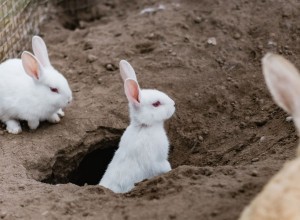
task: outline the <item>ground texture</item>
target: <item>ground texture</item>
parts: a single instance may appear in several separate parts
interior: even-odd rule
[[[4,127],[0,131],[0,219],[183,219],[228,220],[237,219],[243,209],[262,188],[269,178],[281,168],[286,161],[294,157],[297,139],[292,122],[286,121],[287,115],[273,103],[262,78],[260,59],[268,51],[282,54],[300,67],[300,5],[298,1],[259,1],[238,0],[230,1],[193,0],[129,1],[113,0],[95,6],[90,14],[75,18],[62,14],[52,14],[41,27],[41,34],[47,43],[52,64],[66,76],[73,91],[74,101],[65,111],[66,115],[59,124],[42,123],[36,131],[32,132],[23,124],[23,134],[13,135],[6,133]],[[173,170],[166,174],[138,184],[132,192],[122,195],[116,194],[95,184],[99,179],[118,144],[119,139],[129,122],[127,104],[118,68],[119,59],[126,59],[133,65],[142,88],[155,88],[165,92],[175,100],[178,113],[166,123],[166,129],[171,143],[170,158]],[[158,7],[161,3],[165,10],[141,14],[142,10],[148,7]]]

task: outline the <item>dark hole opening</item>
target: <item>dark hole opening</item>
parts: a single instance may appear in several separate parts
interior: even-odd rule
[[[76,153],[72,156],[67,156],[71,153],[65,151],[61,152],[59,156],[56,157],[56,160],[52,168],[51,174],[40,182],[51,184],[59,184],[72,183],[77,185],[82,186],[86,184],[91,185],[97,185],[100,181],[113,157],[115,152],[118,148],[118,144],[120,140],[120,137],[109,139],[105,139],[98,143],[89,147],[89,151],[85,154],[79,150],[77,154]]]
[[[82,186],[86,184],[91,185],[95,185],[99,184],[100,181],[113,157],[117,147],[109,147],[111,148],[102,149],[98,149],[86,155],[81,162],[76,170],[71,174],[70,178],[70,182],[80,186]]]
[[[85,22],[93,21],[99,19],[100,19],[101,15],[99,14],[99,10],[97,6],[102,2],[95,0],[84,0],[86,1],[78,0],[71,0],[67,1],[57,0],[54,4],[56,7],[60,22],[61,22],[64,28],[71,30],[75,30],[76,28],[80,28],[80,21],[87,21]]]

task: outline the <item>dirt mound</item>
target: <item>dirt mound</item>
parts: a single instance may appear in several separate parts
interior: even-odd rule
[[[286,116],[271,100],[262,77],[260,59],[268,50],[282,54],[300,67],[300,49],[299,2],[295,1],[226,1],[169,0],[155,1],[115,1],[98,5],[94,12],[96,17],[77,17],[69,27],[64,17],[59,14],[48,19],[40,30],[48,46],[51,61],[68,79],[74,95],[74,102],[66,111],[66,117],[57,125],[42,123],[38,130],[32,132],[25,128],[23,133],[17,136],[8,134],[2,128],[0,142],[0,219],[39,219],[43,217],[47,219],[134,219],[236,219],[242,210],[275,172],[289,159],[294,156],[297,137],[292,123],[285,120]],[[127,100],[124,95],[117,62],[122,59],[128,60],[136,70],[142,88],[156,88],[167,93],[176,101],[177,115],[167,122],[166,127],[171,144],[170,159],[173,169],[170,173],[139,183],[133,191],[124,195],[115,194],[99,186],[89,185],[97,183],[114,152],[120,137],[128,124]],[[147,7],[158,7],[162,5],[158,11],[141,13]],[[208,38],[215,38],[216,42],[208,43]]]

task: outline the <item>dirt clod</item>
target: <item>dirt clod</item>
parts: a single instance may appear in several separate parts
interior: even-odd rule
[[[98,57],[94,55],[90,54],[89,54],[87,58],[87,61],[90,63],[92,63],[98,59]]]
[[[217,41],[215,37],[210,37],[209,39],[208,37],[207,43],[211,45],[215,45],[213,46],[217,45]]]
[[[109,63],[105,65],[106,70],[111,71],[113,71],[117,69],[117,67],[113,64]]]

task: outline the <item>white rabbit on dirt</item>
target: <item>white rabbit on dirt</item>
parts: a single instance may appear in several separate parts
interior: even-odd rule
[[[134,70],[127,61],[123,60],[120,63],[120,73],[124,82],[125,93],[129,102],[130,124],[125,131],[121,138],[118,149],[115,154],[99,184],[110,189],[116,193],[124,193],[129,191],[133,188],[135,183],[170,171],[171,167],[168,161],[169,143],[164,126],[164,121],[170,118],[175,111],[175,102],[168,96],[164,93],[157,90],[145,89],[140,89]]]
[[[300,145],[299,143],[297,158],[287,163],[270,181],[243,212],[239,220],[300,220],[300,149]],[[299,136],[300,134],[300,75],[296,68],[288,61],[279,55],[271,54],[266,54],[262,61],[263,67],[263,72],[267,86],[270,91],[275,102],[283,109],[292,116]]]
[[[0,64],[0,120],[6,124],[6,128],[9,133],[17,134],[22,131],[19,120],[26,120],[30,129],[36,129],[39,125],[40,121],[48,120],[49,122],[56,123],[60,121],[60,116],[64,115],[62,108],[66,107],[72,100],[72,93],[67,81],[64,76],[54,69],[50,63],[46,46],[41,37],[34,36],[32,40],[32,44],[35,56],[28,52],[23,52],[21,58],[22,59],[10,59]]]

